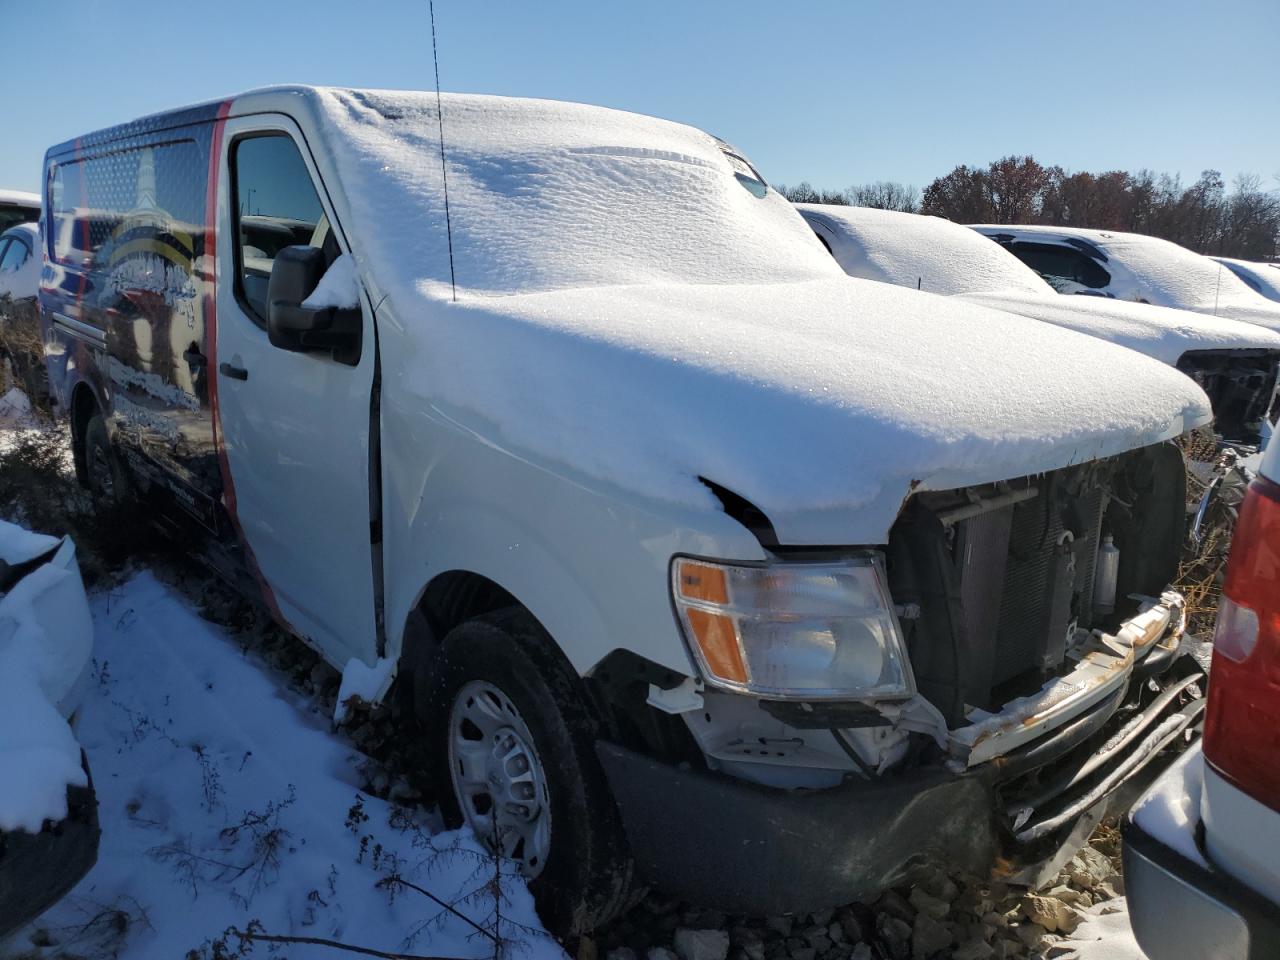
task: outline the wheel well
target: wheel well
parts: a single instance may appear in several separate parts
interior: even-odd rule
[[[426,587],[406,623],[401,654],[402,665],[414,666],[426,660],[454,627],[473,617],[520,604],[509,592],[482,575],[463,570],[454,570],[437,575]]]
[[[77,479],[83,486],[87,481],[84,442],[85,434],[89,421],[98,411],[98,404],[90,387],[82,381],[73,390],[70,409],[73,460]]]

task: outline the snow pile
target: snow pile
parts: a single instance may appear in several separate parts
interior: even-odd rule
[[[329,266],[316,288],[300,305],[310,309],[320,309],[328,307],[343,309],[358,307],[358,284],[354,262],[348,254],[340,254]]]
[[[32,533],[0,520],[0,558],[8,566],[28,562],[58,547],[56,557],[22,578],[0,600],[0,830],[40,831],[44,821],[65,818],[67,785],[84,786],[87,782],[80,758],[80,747],[66,719],[74,705],[92,646],[92,627],[71,544]]]
[[[837,273],[809,231],[776,191],[758,198],[737,179],[745,165],[732,161],[729,148],[706,133],[669,121],[575,103],[452,94],[443,98],[453,259],[459,292],[513,293],[610,284],[658,282],[739,283],[808,279]],[[319,104],[331,129],[329,140],[355,219],[356,250],[364,263],[393,265],[434,296],[447,296],[450,278],[436,97],[423,92],[318,90]]]
[[[97,790],[102,833],[98,862],[74,890],[35,924],[55,942],[31,956],[92,955],[134,960],[188,956],[235,926],[242,930],[256,919],[267,934],[325,938],[389,953],[482,958],[494,955],[492,942],[408,887],[378,888],[392,872],[452,903],[492,877],[491,862],[467,833],[430,834],[422,815],[361,794],[360,756],[350,743],[329,733],[329,719],[223,630],[207,622],[148,572],[91,601],[98,634],[96,681],[86,695],[80,729]],[[525,946],[511,951],[525,960],[562,960],[563,953],[542,931],[524,883],[508,876],[501,931]],[[471,919],[485,926],[493,901],[482,894],[456,907]],[[281,948],[291,958],[333,957],[333,949],[295,944]],[[122,911],[111,931],[90,921],[109,910]],[[109,944],[85,942],[98,935],[117,937]],[[273,953],[264,943],[253,955]]]
[[[1213,259],[1225,265],[1251,288],[1271,301],[1280,301],[1280,264],[1255,262],[1223,257],[1213,257]]]
[[[1100,264],[1112,277],[1104,292],[1121,300],[1130,300],[1236,319],[1280,331],[1280,307],[1261,296],[1223,265],[1169,241],[1140,234],[1051,226],[1023,226],[978,225],[976,229],[988,234],[1008,234],[1032,242],[1070,245],[1070,239],[1083,240],[1099,248],[1108,259]]]
[[[0,397],[0,427],[12,428],[17,427],[30,427],[32,422],[32,408],[30,400],[20,388],[13,387]]]
[[[388,310],[383,356],[384,404],[441,412],[455,423],[555,469],[682,505],[715,505],[699,476],[727,485],[765,510],[784,537],[881,536],[912,485],[951,486],[1008,478],[1119,452],[1178,433],[1209,418],[1207,399],[1189,381],[1128,352],[1035,322],[845,277],[792,206],[760,185],[718,140],[685,126],[597,107],[488,97],[449,96],[444,106],[458,303],[451,303],[434,96],[308,89],[296,90],[317,108],[350,210],[349,230],[359,270]],[[862,510],[858,530],[812,514],[822,507]],[[814,526],[802,530],[782,515],[809,510]]]
[[[368,704],[380,702],[394,678],[396,664],[394,660],[381,658],[371,667],[357,658],[350,658],[345,665],[334,709],[334,723],[341,724],[346,721],[349,710],[349,701],[353,698]]]
[[[829,245],[835,260],[850,275],[944,295],[1009,291],[1033,295],[1052,294],[1052,289],[1033,270],[995,243],[968,228],[937,217],[852,206],[820,204],[796,204],[799,211]]]

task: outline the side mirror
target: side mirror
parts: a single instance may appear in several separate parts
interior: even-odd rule
[[[317,287],[326,269],[324,252],[316,247],[297,245],[282,248],[275,257],[268,284],[267,307],[267,333],[273,346],[296,352],[329,352],[335,361],[354,366],[359,362],[361,351],[361,312],[359,308],[305,307],[303,303]]]

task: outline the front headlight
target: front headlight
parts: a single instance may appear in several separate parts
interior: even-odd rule
[[[903,642],[878,559],[869,554],[834,563],[779,562],[750,566],[679,557],[672,564],[672,591],[681,625],[708,684],[722,688],[779,698],[818,699],[907,698],[915,693]]]

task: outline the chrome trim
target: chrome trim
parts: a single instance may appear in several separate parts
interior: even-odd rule
[[[106,335],[105,331],[91,324],[55,312],[51,314],[52,326],[75,338],[104,349],[106,348]]]

